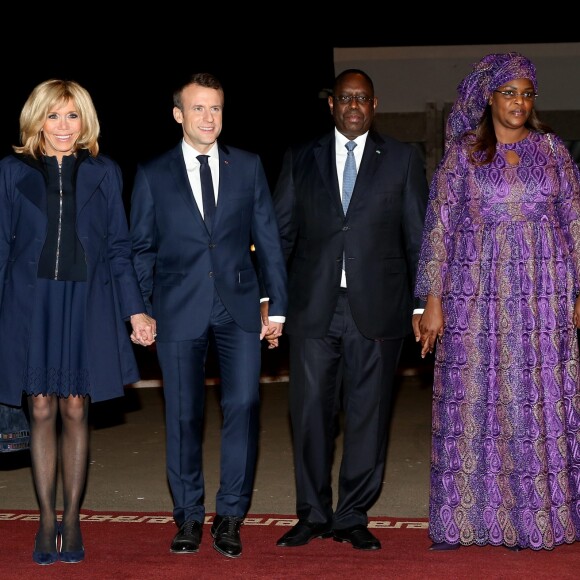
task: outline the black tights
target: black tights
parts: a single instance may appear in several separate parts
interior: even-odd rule
[[[81,502],[85,487],[88,463],[89,443],[89,431],[88,420],[89,398],[74,396],[59,398],[54,395],[28,396],[30,420],[30,445],[32,474],[40,511],[40,526],[36,541],[35,550],[42,552],[55,552],[57,467],[59,456],[59,445],[57,427],[57,417],[60,412],[62,426],[60,440],[60,454],[63,494],[62,541],[62,551],[74,551],[82,549],[82,541],[79,516]]]

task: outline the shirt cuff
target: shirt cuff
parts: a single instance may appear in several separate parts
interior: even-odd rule
[[[285,316],[269,316],[269,320],[273,322],[280,323],[285,323]]]

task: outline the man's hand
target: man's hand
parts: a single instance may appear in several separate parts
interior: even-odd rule
[[[282,334],[284,323],[270,321],[268,317],[269,305],[268,301],[265,301],[260,304],[260,309],[262,325],[260,336],[260,340],[265,339],[269,342],[268,348],[271,349],[275,348],[279,346],[279,338]]]
[[[145,313],[131,315],[130,320],[133,331],[130,336],[133,343],[142,345],[143,346],[149,346],[155,342],[156,332],[156,321]]]

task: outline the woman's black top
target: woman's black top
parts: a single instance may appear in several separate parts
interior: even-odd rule
[[[64,156],[60,167],[56,157],[44,156],[38,160],[27,157],[22,159],[30,165],[41,171],[45,179],[47,192],[47,208],[48,226],[46,240],[40,258],[37,277],[63,281],[87,281],[87,270],[84,252],[76,232],[76,179],[79,165],[87,158],[88,154],[87,150],[80,150],[77,155]]]

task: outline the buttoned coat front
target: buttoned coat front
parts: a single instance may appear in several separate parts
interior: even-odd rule
[[[139,380],[139,374],[126,322],[131,315],[145,311],[132,261],[126,214],[123,203],[121,170],[116,163],[103,155],[88,158],[79,165],[76,183],[77,234],[84,251],[87,267],[86,318],[86,336],[91,400],[95,402],[123,396],[125,385]],[[38,265],[47,232],[47,192],[43,174],[12,154],[0,161],[0,367],[2,374],[0,385],[0,402],[20,406],[34,304]]]
[[[269,296],[269,314],[283,316],[287,307],[286,269],[268,183],[258,155],[218,143],[220,168],[218,201],[211,236],[207,230],[192,193],[183,156],[181,142],[176,147],[138,168],[132,196],[131,217],[134,262],[148,312],[157,320],[158,342],[193,340],[206,331],[216,290],[229,314],[244,331],[257,333],[261,331],[260,305],[261,289]],[[254,244],[258,273],[249,249]]]
[[[286,334],[307,337],[321,337],[326,335],[337,303],[344,254],[348,288],[348,297],[353,317],[360,332],[369,339],[392,339],[401,338],[411,333],[411,317],[413,309],[424,304],[413,300],[413,290],[428,192],[422,160],[416,148],[371,130],[368,135],[351,200],[345,217],[343,211],[336,168],[335,133],[331,132],[309,144],[288,148],[274,195],[274,202],[285,254],[289,264],[289,301],[285,329]]]

